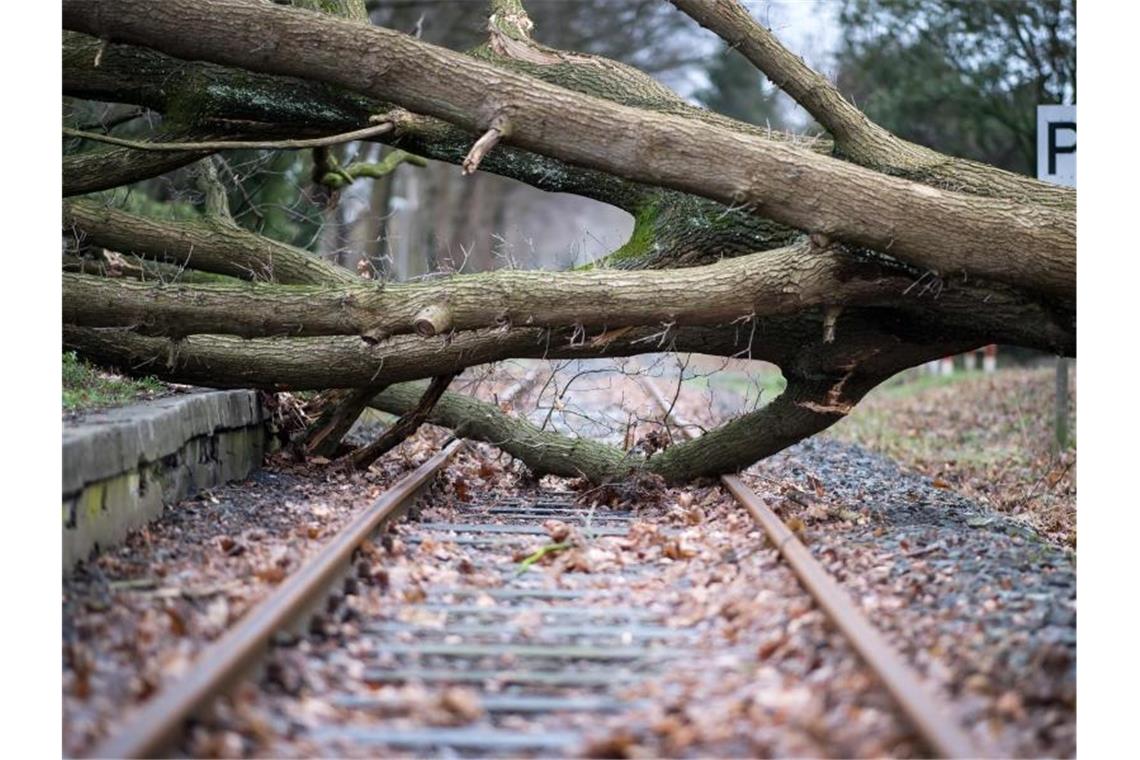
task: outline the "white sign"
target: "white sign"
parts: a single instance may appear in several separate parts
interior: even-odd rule
[[[1037,175],[1039,179],[1076,188],[1076,106],[1054,105],[1038,105],[1037,110]]]

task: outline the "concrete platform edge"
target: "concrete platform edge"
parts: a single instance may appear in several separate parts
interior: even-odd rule
[[[268,418],[255,390],[213,391],[173,396],[89,415],[79,424],[65,426],[63,437],[62,513],[63,523],[63,568],[65,572],[96,549],[105,549],[123,540],[129,532],[160,516],[164,508],[203,489],[244,478],[260,466],[269,444]]]

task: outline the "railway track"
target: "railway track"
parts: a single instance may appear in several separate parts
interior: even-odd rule
[[[91,754],[101,757],[144,757],[159,754],[178,742],[189,723],[273,651],[264,680],[283,680],[279,671],[295,651],[325,661],[321,698],[337,715],[326,722],[290,725],[290,741],[308,755],[405,753],[411,756],[558,755],[582,752],[589,727],[630,706],[625,688],[666,671],[684,655],[694,631],[669,619],[669,608],[636,601],[631,590],[656,570],[635,565],[553,579],[537,564],[528,568],[518,562],[542,540],[554,545],[567,530],[590,546],[627,542],[635,516],[627,510],[584,510],[571,492],[542,491],[470,504],[459,519],[417,519],[416,501],[464,445],[455,440],[388,491],[202,654],[189,674],[164,688]],[[950,707],[937,703],[902,659],[892,650],[794,536],[737,477],[725,477],[724,486],[754,516],[819,605],[869,665],[933,753],[944,757],[977,757],[981,754],[957,723]],[[411,551],[459,569],[404,584],[401,603],[393,605],[382,557]],[[419,716],[392,702],[391,691],[418,686],[434,695]],[[333,618],[350,624],[336,638],[325,637],[320,621]],[[286,634],[315,619],[308,635]],[[647,389],[665,405],[658,388]]]
[[[890,645],[819,562],[780,518],[736,475],[723,475],[721,483],[755,519],[772,543],[792,568],[803,585],[831,621],[845,636],[891,694],[899,708],[936,753],[941,757],[964,758],[983,756],[983,752],[960,726],[952,706],[940,702],[922,681],[921,677]],[[692,426],[672,413],[672,405],[652,379],[644,379],[643,384],[665,414],[690,437],[694,435]]]

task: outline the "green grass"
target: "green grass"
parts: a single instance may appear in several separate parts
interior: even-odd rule
[[[65,352],[62,358],[62,406],[65,411],[84,411],[120,405],[159,394],[166,390],[166,386],[154,378],[133,379],[111,374],[97,368],[78,358],[74,352]]]
[[[905,372],[888,381],[872,392],[886,396],[899,398],[919,394],[929,390],[955,384],[967,380],[983,376],[980,370],[966,372],[958,370],[952,375],[932,374],[923,368]]]
[[[713,392],[728,392],[742,397],[753,396],[760,390],[763,402],[768,403],[781,394],[786,386],[786,379],[778,372],[767,372],[760,374],[752,374],[726,370],[707,374],[702,374],[684,379],[686,386],[704,391],[709,390]]]

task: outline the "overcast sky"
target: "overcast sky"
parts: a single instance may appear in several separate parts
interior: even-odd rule
[[[840,28],[838,22],[839,0],[743,0],[743,4],[756,19],[771,29],[785,46],[805,59],[810,66],[832,79],[834,72],[833,60],[840,41]],[[678,77],[670,77],[667,84],[687,98],[707,84],[704,72],[695,68]],[[714,51],[721,42],[717,36],[693,23],[694,41]],[[789,116],[798,120],[802,126],[810,121],[803,110],[787,99]]]

